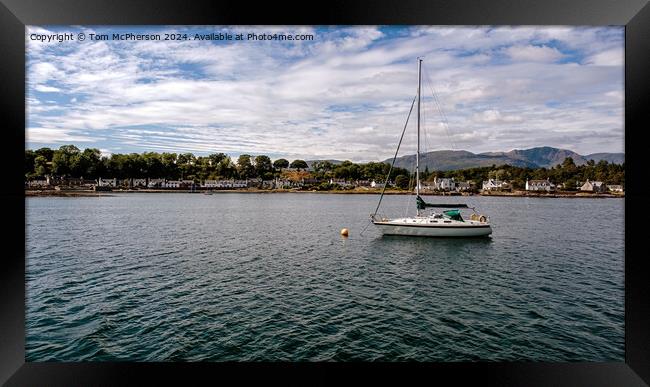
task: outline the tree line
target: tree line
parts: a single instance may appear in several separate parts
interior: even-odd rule
[[[82,151],[74,145],[65,145],[57,149],[43,148],[25,151],[25,176],[28,180],[47,175],[93,179],[100,177],[109,178],[152,178],[204,180],[209,179],[245,179],[258,178],[269,180],[280,177],[283,169],[290,168],[305,170],[309,167],[306,161],[297,159],[290,162],[283,158],[272,161],[268,156],[243,154],[234,161],[225,153],[216,153],[205,156],[196,156],[191,153],[160,153],[154,152],[102,155],[97,148],[87,148]],[[590,159],[587,164],[577,166],[571,157],[567,157],[562,164],[549,168],[526,168],[507,165],[481,167],[450,171],[421,171],[421,179],[430,181],[437,177],[453,177],[457,181],[474,181],[480,188],[481,182],[491,178],[510,182],[514,189],[524,189],[526,180],[543,180],[548,179],[557,184],[562,183],[569,189],[588,179],[602,181],[606,184],[625,184],[624,164],[615,164],[602,160],[597,163]],[[327,161],[318,161],[313,163],[310,173],[311,177],[318,180],[336,179],[351,180],[372,180],[384,182],[391,166],[381,162],[355,163],[348,161],[337,164]],[[390,179],[397,187],[406,188],[414,186],[412,173],[403,168],[393,168]]]
[[[205,180],[210,179],[243,179],[260,178],[264,180],[270,180],[281,176],[282,169],[291,168],[304,171],[309,167],[306,161],[298,159],[292,161],[282,158],[271,161],[269,156],[242,154],[234,161],[228,154],[216,153],[205,156],[196,156],[191,153],[162,153],[152,152],[121,154],[116,153],[104,157],[97,148],[87,148],[82,151],[74,145],[65,145],[55,150],[46,147],[34,150],[25,150],[25,178],[29,180],[49,175],[90,179],[102,178],[152,178]],[[383,181],[388,173],[390,166],[384,163],[376,162],[357,164],[347,161],[340,164],[334,164],[328,161],[319,161],[312,166],[311,176],[316,179],[338,178],[348,180],[372,180]],[[391,179],[399,178],[400,183],[408,184],[409,174],[404,168],[394,168],[391,174]]]
[[[435,171],[431,173],[425,170],[425,178],[431,180],[436,176],[441,177],[453,177],[457,181],[464,181],[471,180],[479,184],[483,181],[490,179],[495,179],[508,181],[514,189],[524,189],[526,180],[544,180],[548,179],[555,184],[564,184],[565,188],[570,189],[575,188],[578,183],[583,183],[587,180],[600,181],[608,185],[625,185],[625,164],[608,163],[605,159],[598,162],[590,159],[586,164],[578,166],[571,157],[567,157],[562,163],[550,168],[527,168],[508,165],[481,167],[450,171]]]

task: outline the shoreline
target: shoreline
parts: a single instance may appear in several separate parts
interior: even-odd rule
[[[272,194],[270,193],[337,194],[370,195],[377,195],[381,194],[381,190],[330,190],[326,191],[308,190],[259,189],[230,189],[207,191],[200,191],[190,192],[187,190],[165,190],[142,189],[138,190],[122,190],[104,191],[82,190],[25,190],[25,197],[106,197],[115,196],[114,193],[160,193],[164,194],[177,193],[186,193],[205,194],[209,195],[227,193],[247,193],[251,194],[260,193]],[[461,194],[446,194],[421,192],[422,196],[464,197],[469,196],[502,197],[526,197],[549,198],[625,198],[624,194],[576,192],[536,193],[524,191],[517,191],[513,192],[500,192]],[[387,190],[383,195],[411,195],[412,192],[397,190]]]

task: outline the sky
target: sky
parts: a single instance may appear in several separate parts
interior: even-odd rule
[[[27,99],[26,149],[73,144],[80,148],[99,148],[103,154],[141,152],[191,152],[198,155],[223,152],[235,157],[242,153],[290,159],[333,159],[363,162],[392,158],[418,86],[417,57],[422,57],[421,151],[465,150],[477,153],[547,146],[568,149],[583,154],[624,151],[624,27],[548,27],[390,26],[236,26],[30,26],[26,29]],[[78,33],[91,34],[187,34],[189,40],[171,41],[78,40]],[[416,153],[416,115],[413,111],[399,155]],[[311,41],[247,40],[248,34],[314,35]],[[244,40],[194,40],[195,34],[243,34]],[[45,36],[58,33],[73,33],[74,41],[38,41],[34,34]]]

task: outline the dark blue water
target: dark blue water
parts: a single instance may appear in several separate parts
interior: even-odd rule
[[[132,361],[333,360],[513,361],[624,361],[624,256],[623,199],[556,199],[488,197],[438,198],[434,201],[467,201],[492,217],[493,236],[481,239],[437,239],[410,237],[381,237],[372,225],[361,235],[378,198],[372,195],[222,193],[213,195],[189,194],[123,194],[98,198],[27,198],[27,262],[26,361],[128,360]],[[415,207],[413,197],[387,196],[382,207],[386,214],[403,216],[406,209]],[[338,234],[343,226],[351,230],[347,240]]]

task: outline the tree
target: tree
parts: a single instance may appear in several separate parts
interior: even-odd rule
[[[75,169],[72,172],[75,176],[89,178],[94,178],[98,177],[97,173],[100,168],[101,162],[101,153],[99,149],[93,148],[87,148],[79,155],[79,159]]]
[[[251,161],[251,156],[247,154],[243,154],[239,156],[237,163],[237,170],[241,178],[250,178],[254,177],[254,168]]]
[[[161,154],[161,159],[163,170],[163,174],[164,178],[171,179],[175,179],[180,176],[180,172],[177,165],[177,153],[165,153],[167,152]]]
[[[408,188],[409,184],[409,177],[406,175],[397,175],[395,179],[395,183],[397,187],[404,189]]]
[[[291,168],[302,169],[306,169],[308,168],[308,164],[303,160],[302,160],[296,159],[298,160],[294,160],[290,165]]]
[[[428,164],[425,168],[424,172],[422,174],[421,179],[426,180],[427,180],[430,175],[430,170],[429,172]]]
[[[237,170],[229,156],[228,155],[217,164],[216,172],[217,176],[228,178],[234,178],[236,174]]]
[[[186,179],[191,179],[194,177],[196,160],[195,156],[191,153],[182,153],[184,154],[179,154],[176,163],[178,167],[181,174],[181,178]]]
[[[268,174],[272,173],[273,167],[271,161],[269,157],[264,155],[260,155],[255,157],[255,165],[254,167],[256,175],[265,179],[269,178]]]
[[[26,178],[31,177],[29,176],[33,174],[35,166],[35,159],[37,156],[35,152],[31,150],[27,150],[26,149],[25,154],[24,174]]]
[[[46,160],[46,161],[51,162],[53,157],[54,150],[50,149],[51,148],[43,147],[45,148],[40,148],[33,152],[37,155],[43,156]]]
[[[226,154],[222,153],[218,153],[214,154],[210,154],[208,157],[209,160],[211,165],[215,167],[226,158],[228,157]]]
[[[568,169],[576,166],[574,160],[570,157],[566,157],[562,164],[562,168]]]
[[[34,175],[39,176],[44,176],[48,174],[49,174],[48,162],[46,158],[42,155],[38,155],[34,160]]]
[[[149,178],[160,178],[164,177],[164,167],[162,162],[161,155],[155,152],[143,152],[143,158],[145,171],[145,176]]]
[[[62,176],[67,176],[71,174],[75,170],[76,170],[80,155],[80,150],[76,146],[72,145],[62,145],[58,150],[54,151],[52,159],[52,165],[53,173]]]
[[[276,160],[273,162],[273,166],[274,168],[279,170],[282,169],[289,167],[289,161],[283,158]]]

